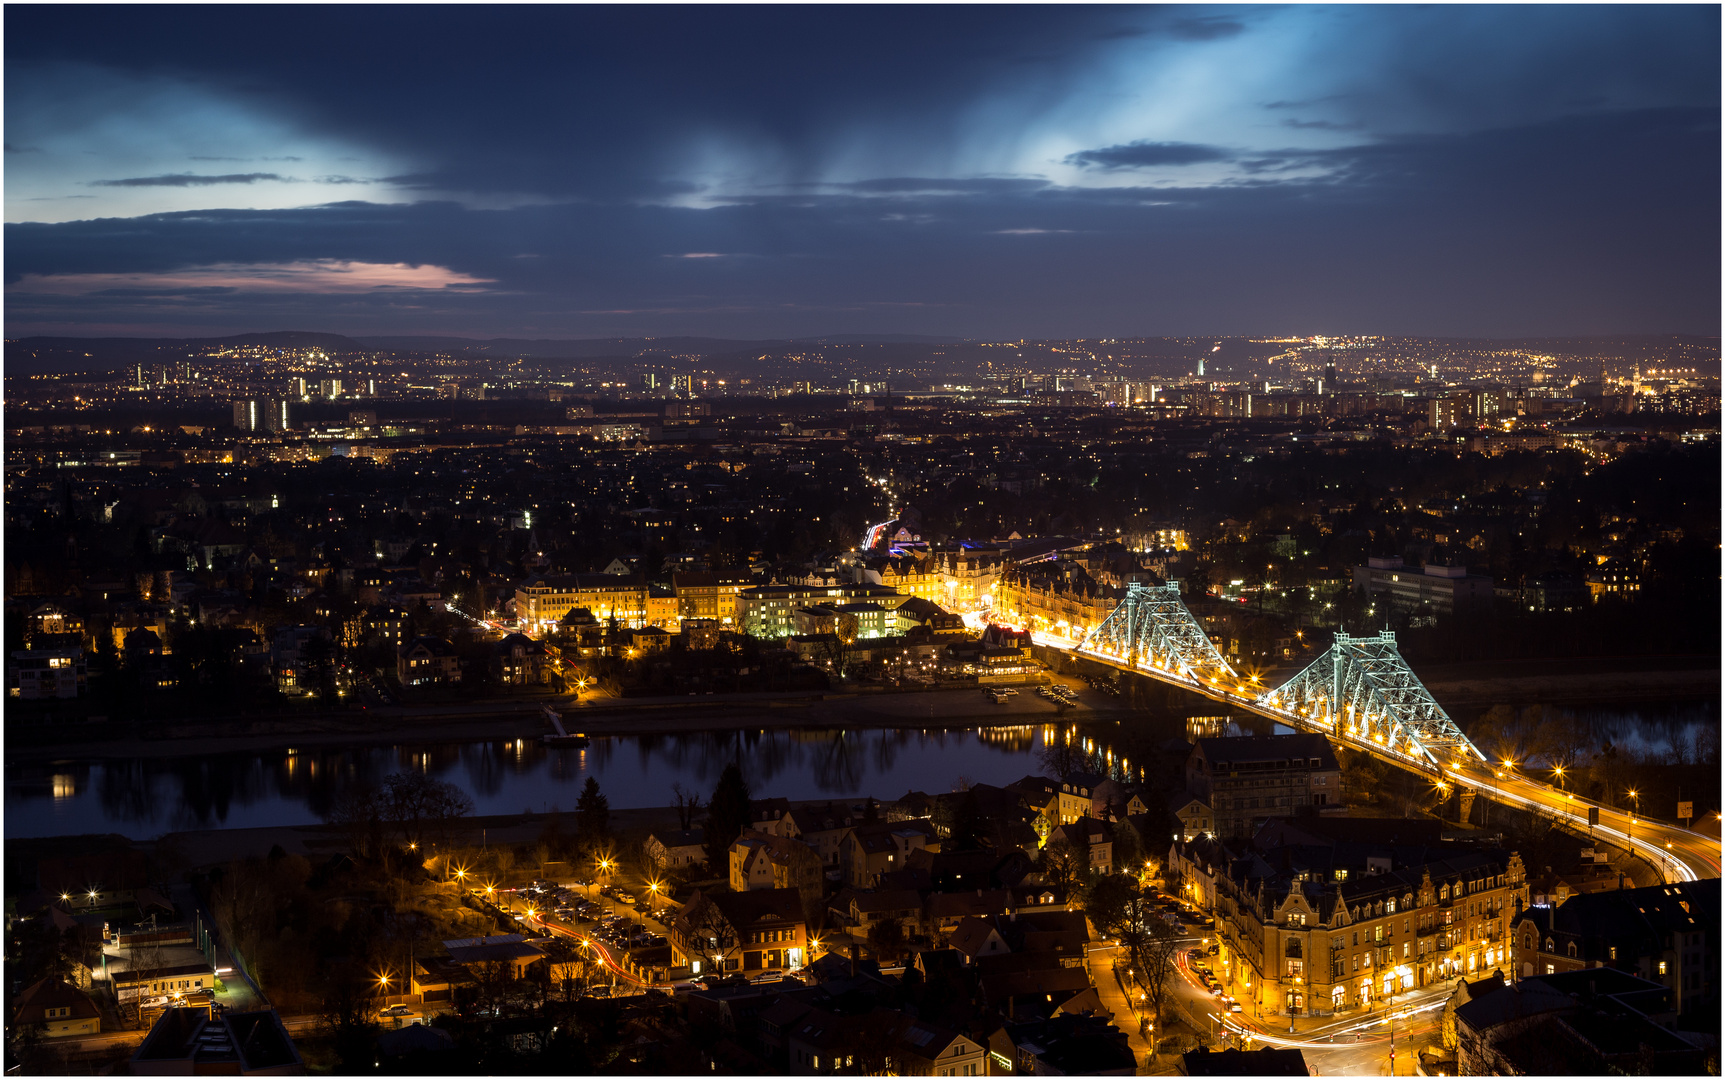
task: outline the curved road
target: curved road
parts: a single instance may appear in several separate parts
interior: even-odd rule
[[[1510,768],[1495,767],[1485,760],[1459,761],[1440,767],[1425,759],[1335,731],[1331,725],[1261,702],[1262,686],[1235,676],[1204,679],[1125,663],[1102,653],[1079,649],[1068,639],[1036,632],[1032,638],[1037,644],[1060,649],[1073,655],[1161,681],[1299,729],[1312,731],[1398,766],[1476,791],[1479,797],[1526,808],[1564,821],[1577,830],[1588,830],[1588,811],[1597,806],[1600,824],[1590,831],[1619,847],[1630,849],[1648,861],[1667,883],[1721,876],[1721,841],[1688,829],[1640,816],[1588,800]]]

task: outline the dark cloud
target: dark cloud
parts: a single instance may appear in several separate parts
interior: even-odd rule
[[[1169,35],[1177,40],[1192,41],[1211,41],[1235,36],[1245,30],[1245,25],[1235,19],[1217,16],[1177,19],[1168,30]]]
[[[210,326],[309,325],[354,332],[819,334],[841,331],[1015,334],[1336,329],[1430,332],[1717,328],[1719,304],[1718,8],[1713,6],[1148,8],[1076,7],[747,7],[506,6],[493,9],[232,5],[161,9],[13,5],[4,11],[8,131],[26,145],[61,138],[17,123],[19,116],[64,117],[68,70],[100,101],[122,100],[140,85],[186,87],[189,99],[236,101],[237,127],[195,145],[238,153],[293,148],[319,164],[299,167],[355,192],[384,175],[409,206],[356,201],[272,211],[226,209],[5,227],[8,331],[39,322],[183,322],[191,308]],[[1147,113],[1167,105],[1136,73],[1216,60],[1224,39],[1263,53],[1250,101],[1210,129],[1158,129],[1177,139],[1096,147],[1070,156],[1094,190],[992,171],[1023,168],[1012,148],[1045,145],[1060,116],[1116,116],[1120,101],[1142,92]],[[18,284],[37,275],[157,273],[190,267],[329,259],[441,267],[498,283],[483,296],[145,295],[77,295]],[[7,158],[12,169],[64,157],[84,171],[27,193],[52,194],[90,178],[181,169],[180,161],[122,166],[69,140],[65,154]],[[123,187],[208,187],[207,205],[263,195],[236,185],[291,178],[274,173],[177,174],[105,182]],[[1321,151],[1265,148],[1263,133],[1292,130],[1451,133],[1440,137],[1357,138],[1358,145]],[[1230,183],[1180,181],[1205,163],[1227,163]],[[1152,166],[1179,186],[1137,187]],[[295,132],[295,142],[257,142],[259,130]],[[665,256],[744,252],[749,259]]]
[[[1285,171],[1313,166],[1321,175],[1214,187],[1076,189],[1019,182],[958,196],[891,184],[896,221],[883,220],[878,195],[839,190],[700,208],[575,202],[481,211],[446,202],[388,205],[349,201],[291,211],[214,210],[56,224],[7,224],[8,332],[66,321],[184,324],[189,318],[222,330],[293,324],[347,332],[541,333],[556,336],[710,333],[738,337],[847,332],[1010,334],[1254,333],[1281,330],[1483,334],[1658,331],[1718,332],[1720,277],[1717,244],[1696,242],[1720,232],[1718,109],[1611,114],[1442,138],[1411,138],[1269,158]],[[440,266],[495,282],[488,292],[449,290],[409,297],[225,294],[149,298],[147,275],[126,296],[72,297],[33,291],[22,275],[149,274],[220,264],[270,264],[324,259]],[[668,254],[742,253],[751,258],[666,258]]]
[[[1235,154],[1222,148],[1192,143],[1137,141],[1132,143],[1077,152],[1064,159],[1067,164],[1113,170],[1175,165],[1187,165],[1230,160]]]
[[[39,147],[31,146],[27,146],[19,147],[8,142],[4,144],[4,152],[8,154],[19,153],[37,153],[41,152]]]
[[[208,175],[188,174],[169,174],[154,176],[92,181],[91,186],[116,187],[188,187],[230,184],[249,184],[261,181],[296,182],[291,178],[272,173],[246,173],[242,174]]]
[[[1365,126],[1358,122],[1339,122],[1323,120],[1302,120],[1295,118],[1287,118],[1282,121],[1283,126],[1298,129],[1323,130],[1330,131],[1359,131]]]

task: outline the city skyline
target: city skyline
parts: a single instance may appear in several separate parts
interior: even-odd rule
[[[93,28],[73,13],[48,8],[7,11],[7,334],[205,336],[294,328],[358,335],[577,338],[699,335],[751,340],[856,333],[1011,338],[1370,333],[1458,337],[1719,332],[1717,24],[1716,8],[1158,8],[826,9],[531,10],[486,14],[271,9],[119,10]]]

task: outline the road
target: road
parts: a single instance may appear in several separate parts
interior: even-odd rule
[[[1267,1017],[1227,1011],[1220,997],[1209,992],[1193,971],[1186,955],[1181,953],[1173,998],[1192,1026],[1213,1032],[1221,1043],[1235,1047],[1299,1048],[1315,1075],[1384,1075],[1389,1072],[1393,1030],[1396,1075],[1412,1075],[1419,1049],[1436,1047],[1443,1005],[1453,992],[1453,984],[1443,984],[1399,994],[1389,1009],[1364,1012],[1353,1010],[1342,1016]]]
[[[1216,701],[1299,729],[1315,731],[1341,744],[1365,752],[1403,768],[1475,791],[1479,797],[1530,809],[1563,820],[1578,831],[1588,831],[1588,809],[1597,807],[1601,818],[1591,835],[1630,850],[1647,860],[1665,882],[1688,881],[1721,876],[1721,842],[1699,832],[1590,801],[1511,767],[1472,757],[1435,766],[1425,758],[1335,730],[1335,726],[1259,700],[1264,688],[1257,681],[1222,675],[1204,678],[1134,665],[1098,653],[1078,650],[1075,641],[1036,633],[1035,643],[1064,650],[1076,656],[1176,685]]]

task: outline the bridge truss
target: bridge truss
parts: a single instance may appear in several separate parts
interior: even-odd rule
[[[1484,759],[1411,670],[1397,649],[1393,632],[1387,631],[1360,638],[1338,631],[1333,646],[1285,684],[1259,696],[1260,703],[1276,711],[1297,716],[1304,726],[1316,727],[1338,737],[1441,767]]]
[[[1129,584],[1125,599],[1078,646],[1076,651],[1136,669],[1167,673],[1186,680],[1238,681],[1238,676],[1214,646],[1208,635],[1182,602],[1178,583],[1172,582],[1161,585]]]

